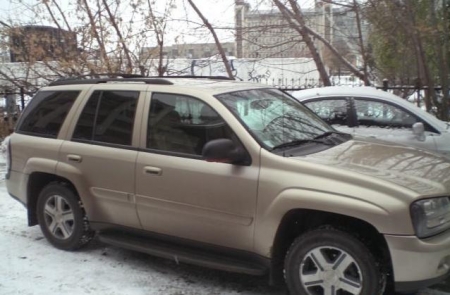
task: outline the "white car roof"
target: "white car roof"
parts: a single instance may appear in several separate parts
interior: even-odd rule
[[[434,127],[441,131],[447,129],[447,123],[438,119],[432,115],[421,109],[414,104],[391,93],[371,87],[353,87],[331,86],[329,87],[315,88],[291,92],[290,94],[300,101],[304,102],[312,98],[325,97],[363,97],[372,98],[380,101],[389,102],[400,106],[408,110],[424,120]]]

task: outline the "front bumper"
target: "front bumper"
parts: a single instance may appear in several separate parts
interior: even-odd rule
[[[416,291],[422,288],[438,283],[446,278],[449,273],[450,267],[450,230],[439,235],[425,239],[420,239],[414,236],[403,236],[385,235],[386,240],[389,247],[394,275],[396,291],[403,292]]]

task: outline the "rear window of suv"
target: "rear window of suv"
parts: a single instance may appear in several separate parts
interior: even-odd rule
[[[74,141],[101,144],[108,144],[131,145],[134,122],[139,94],[139,91],[94,91],[80,116],[72,138]]]
[[[37,93],[25,110],[19,122],[18,123],[16,131],[20,133],[52,138],[56,138],[63,123],[76,98],[79,96],[80,91],[42,91]]]

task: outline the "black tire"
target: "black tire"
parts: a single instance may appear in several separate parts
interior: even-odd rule
[[[328,228],[311,231],[299,236],[292,244],[286,255],[284,272],[287,286],[291,295],[324,295],[326,289],[328,294],[380,295],[384,293],[386,274],[380,272],[379,265],[367,247],[359,240],[346,232]]]
[[[43,188],[39,195],[37,205],[37,216],[42,231],[47,240],[55,247],[59,249],[74,251],[85,245],[93,238],[94,232],[90,230],[89,224],[84,211],[80,206],[80,202],[75,192],[63,184],[54,182],[49,184]]]

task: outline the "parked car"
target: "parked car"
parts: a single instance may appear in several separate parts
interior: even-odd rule
[[[291,94],[337,130],[356,135],[361,135],[413,146],[447,155],[450,155],[450,140],[449,123],[440,120],[411,103],[392,94],[369,87],[326,87],[297,91]]]
[[[326,294],[381,295],[387,288],[407,292],[440,282],[450,273],[450,160],[437,154],[337,132],[302,104],[279,90],[260,85],[215,78],[133,78],[76,79],[57,81],[40,90],[25,109],[7,143],[7,188],[10,195],[26,206],[29,226],[39,224],[46,239],[58,249],[75,250],[85,245],[97,234],[102,242],[183,262],[235,272],[257,275],[269,274],[271,283],[280,282],[284,274],[289,293],[303,295]],[[366,111],[375,114],[381,111],[371,105]]]

